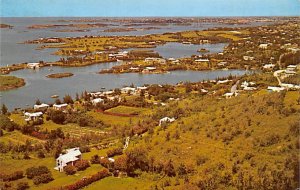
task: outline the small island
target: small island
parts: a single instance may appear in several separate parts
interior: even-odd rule
[[[70,77],[74,75],[73,73],[56,73],[48,75],[45,77],[50,78],[61,78]]]
[[[0,24],[0,28],[11,28],[9,29],[13,28],[13,26],[6,24]]]
[[[14,89],[24,86],[26,84],[24,80],[24,79],[13,76],[8,76],[0,75],[0,91],[2,91]]]

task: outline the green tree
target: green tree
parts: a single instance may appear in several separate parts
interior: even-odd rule
[[[8,109],[5,104],[2,104],[1,113],[4,115],[8,113]]]

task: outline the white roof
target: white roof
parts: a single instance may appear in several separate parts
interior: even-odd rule
[[[49,105],[47,104],[41,103],[43,104],[38,105],[34,105],[34,109],[45,108],[45,107],[49,107]]]
[[[30,117],[40,117],[40,116],[44,114],[42,112],[38,112],[32,113],[27,112],[23,115]]]
[[[66,150],[66,154],[63,154],[58,157],[57,160],[59,160],[65,163],[68,163],[69,162],[78,160],[78,156],[82,155],[81,154],[81,153],[78,147],[76,148],[74,148]]]
[[[157,68],[155,67],[146,67],[146,69],[151,70],[155,70]]]
[[[194,61],[198,62],[209,62],[209,60],[207,59],[198,59]]]
[[[64,103],[66,104],[54,104],[53,107],[62,108],[60,107],[65,107],[69,104]]]
[[[125,87],[120,90],[128,91],[130,90],[134,91],[136,89],[132,87]]]
[[[92,102],[92,103],[96,104],[97,103],[103,102],[105,100],[101,98],[95,98],[97,99],[93,99]]]

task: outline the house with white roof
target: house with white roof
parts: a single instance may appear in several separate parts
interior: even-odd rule
[[[99,103],[105,102],[103,101],[105,100],[101,98],[97,98],[92,100],[91,101],[94,106],[95,106]]]
[[[259,47],[261,49],[267,49],[268,48],[268,44],[260,44]]]
[[[195,62],[209,62],[209,60],[207,59],[199,59],[195,60]]]
[[[160,119],[159,122],[159,126],[161,126],[161,124],[165,122],[169,122],[170,123],[175,121],[175,118],[163,117],[165,118]]]
[[[42,112],[37,112],[33,113],[25,112],[24,115],[25,117],[25,121],[36,121],[40,119],[43,114]]]
[[[275,92],[279,92],[285,90],[285,88],[283,87],[278,87],[268,86],[267,90]]]
[[[43,103],[39,105],[34,105],[34,109],[45,111],[46,110],[50,107],[48,106],[50,105]]]
[[[121,89],[121,93],[126,94],[131,93],[135,93],[136,91],[136,89],[132,87],[125,87]]]
[[[27,67],[33,69],[39,68],[40,67],[40,63],[27,63]]]
[[[275,66],[275,64],[266,64],[262,66],[264,67],[262,68],[267,69],[273,69]]]
[[[69,104],[63,103],[65,104],[55,104],[53,105],[53,109],[56,110],[62,111],[66,109],[68,105]]]
[[[53,169],[59,170],[57,171],[63,172],[65,167],[68,165],[74,165],[75,162],[81,159],[81,155],[82,155],[78,147],[75,148],[69,149],[67,149],[65,154],[60,154],[60,155],[56,160],[56,167]]]

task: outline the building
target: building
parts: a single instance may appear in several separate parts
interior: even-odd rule
[[[267,90],[275,92],[279,92],[285,90],[285,88],[283,87],[278,87],[268,86]]]
[[[33,69],[39,68],[40,67],[40,63],[27,63],[27,67]]]
[[[49,108],[49,105],[47,104],[41,103],[43,104],[38,105],[34,105],[34,109],[45,111]]]
[[[266,64],[262,66],[264,67],[262,68],[267,69],[273,69],[275,66],[275,64]]]
[[[261,49],[267,49],[268,48],[268,44],[260,44],[259,47]]]
[[[175,118],[163,117],[165,118],[160,119],[159,121],[159,125],[160,127],[162,123],[169,122],[170,123],[175,121]]]
[[[121,93],[126,94],[131,93],[135,93],[136,91],[136,89],[132,87],[125,87],[121,89]]]
[[[205,63],[210,61],[207,59],[198,59],[194,61],[197,62],[205,62]]]
[[[105,102],[103,101],[105,100],[101,98],[98,98],[94,99],[91,101],[94,106],[95,106],[99,103]]]
[[[25,121],[38,121],[41,117],[43,114],[42,112],[38,112],[32,113],[26,112],[24,113],[25,119]]]
[[[56,167],[53,169],[59,170],[57,171],[63,172],[65,167],[68,165],[74,165],[75,162],[81,159],[82,154],[81,153],[78,147],[76,148],[68,149],[65,154],[60,154],[60,155],[56,160]]]
[[[66,104],[55,104],[53,105],[53,109],[61,111],[66,110],[66,109],[68,105],[69,104],[64,103]]]

